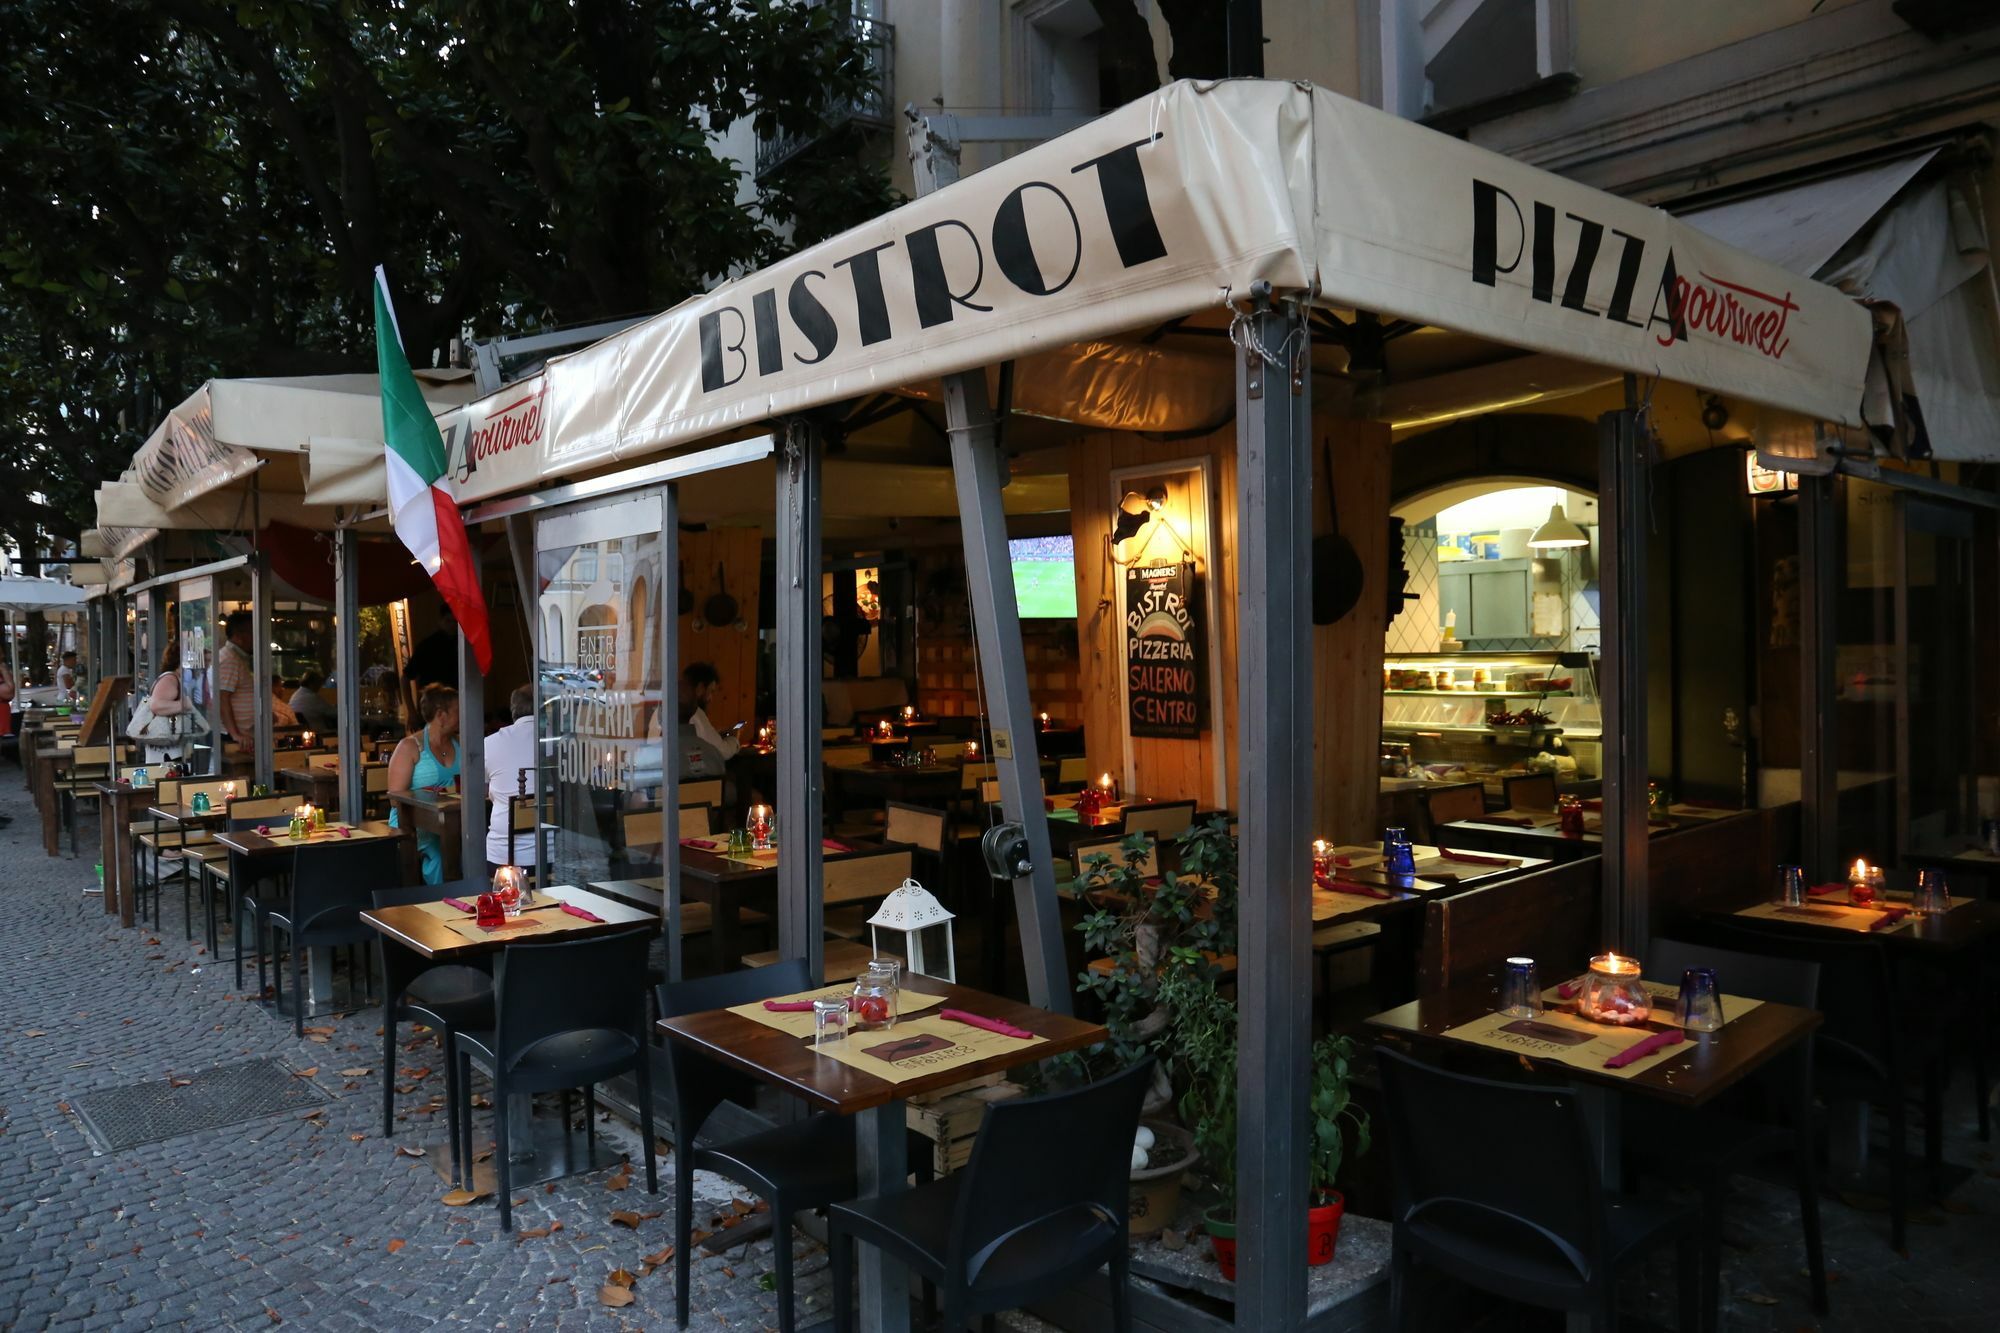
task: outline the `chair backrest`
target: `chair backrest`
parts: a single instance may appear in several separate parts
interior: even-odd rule
[[[182,804],[191,804],[197,794],[207,794],[212,806],[219,808],[226,799],[224,789],[226,785],[233,784],[247,787],[248,783],[242,783],[238,780],[222,778],[190,778],[180,780],[179,794]]]
[[[370,794],[379,794],[388,792],[389,772],[387,764],[369,765],[364,768],[364,792]]]
[[[274,749],[272,764],[274,771],[308,768],[314,752],[295,749]]]
[[[161,767],[160,765],[130,764],[121,763],[115,767],[114,776],[116,780],[129,780],[137,773],[144,770]]]
[[[1385,1106],[1380,1123],[1387,1127],[1391,1156],[1394,1224],[1453,1232],[1482,1242],[1503,1259],[1510,1252],[1529,1262],[1567,1264],[1582,1285],[1599,1272],[1608,1224],[1601,1181],[1590,1155],[1590,1135],[1576,1095],[1569,1087],[1500,1082],[1447,1072],[1378,1045]],[[1506,1151],[1496,1151],[1491,1136],[1466,1132],[1469,1125],[1504,1127]]]
[[[1650,980],[1677,983],[1687,968],[1708,966],[1716,971],[1719,988],[1726,993],[1809,1009],[1818,1008],[1819,965],[1812,960],[1793,959],[1656,936],[1647,944],[1644,973]]]
[[[1089,859],[1100,855],[1108,857],[1115,868],[1126,865],[1128,853],[1125,843],[1129,835],[1078,842],[1072,845],[1071,857],[1077,880],[1084,880],[1090,874]],[[1151,838],[1146,838],[1142,856],[1137,866],[1141,874],[1149,878],[1158,874],[1158,844]]]
[[[723,781],[718,778],[684,781],[679,783],[677,805],[682,806],[697,804],[719,806],[723,800]]]
[[[942,853],[947,816],[945,811],[888,800],[885,804],[884,837],[886,841],[914,846],[933,853]]]
[[[1123,826],[1127,834],[1145,834],[1160,840],[1177,838],[1192,826],[1196,802],[1186,801],[1127,806],[1123,813]]]
[[[951,1225],[946,1265],[970,1286],[978,1283],[981,1265],[1001,1248],[1001,1242],[1040,1225],[1049,1226],[1052,1240],[1074,1242],[1077,1218],[1094,1216],[1104,1229],[1095,1239],[1101,1244],[1126,1245],[1131,1149],[1144,1096],[1153,1079],[1155,1057],[1148,1056],[1129,1068],[1085,1086],[1037,1096],[993,1103],[987,1108],[971,1151]]]
[[[1557,788],[1554,776],[1545,772],[1503,778],[1504,800],[1509,808],[1520,810],[1550,811],[1556,808]]]
[[[1422,793],[1422,802],[1433,837],[1437,828],[1446,823],[1477,818],[1485,813],[1485,804],[1482,789],[1478,784],[1460,784]]]
[[[304,803],[304,797],[296,792],[283,795],[260,797],[240,797],[225,802],[224,814],[226,826],[233,831],[250,828],[277,818],[288,819],[291,811]]]
[[[1088,781],[1089,771],[1089,762],[1086,756],[1071,756],[1062,758],[1058,762],[1057,787],[1064,790],[1080,787]]]
[[[440,964],[425,958],[414,950],[397,943],[385,934],[379,938],[384,975],[384,993],[394,1005],[416,977]],[[371,894],[371,905],[376,908],[414,905],[437,901],[443,891],[436,885],[417,885],[408,887],[378,890]],[[466,958],[453,960],[453,964],[491,972],[492,955],[474,955]]]
[[[171,778],[158,781],[154,785],[155,803],[162,805],[171,805],[179,802],[182,779]]]
[[[394,884],[401,878],[397,840],[384,838],[352,842],[329,842],[294,852],[290,888],[290,917],[300,942],[310,933],[342,930],[357,925],[360,912],[373,904],[373,885]]]
[[[513,1067],[538,1043],[558,1034],[586,1030],[613,1030],[631,1035],[643,1053],[645,1046],[647,955],[654,930],[643,927],[584,939],[512,944],[504,949],[494,971],[497,1002],[496,1055],[503,1066]]]
[[[657,848],[662,845],[664,837],[664,824],[663,811],[656,809],[628,811],[622,817],[623,844],[627,848]]]
[[[112,764],[113,746],[108,745],[77,745],[73,751],[72,773],[78,769],[93,767],[108,767]]]
[[[989,778],[980,780],[979,787],[979,799],[981,803],[991,805],[1002,801],[1001,784],[997,778]]]
[[[912,853],[905,848],[875,851],[826,859],[823,869],[823,903],[830,904],[883,897],[896,889],[912,874]]]
[[[1703,923],[1702,937],[1743,952],[1818,964],[1819,982],[1816,1007],[1825,1020],[1815,1036],[1821,1050],[1858,1059],[1886,1073],[1896,1070],[1916,1054],[1898,1019],[1898,998],[1886,949],[1879,940],[1824,938],[1822,928],[1809,925],[1793,927],[1741,918]]]
[[[692,804],[679,807],[677,823],[677,836],[682,838],[693,837],[706,837],[713,829],[713,807],[707,804]],[[527,827],[533,828],[532,816]]]
[[[1424,906],[1425,919],[1419,957],[1419,994],[1432,994],[1478,977],[1505,957],[1519,955],[1579,966],[1603,944],[1600,931],[1602,859],[1594,856],[1546,867],[1464,893],[1432,897]]]
[[[979,791],[983,782],[997,778],[997,763],[985,761],[970,761],[963,764],[961,768],[961,791],[969,793]]]
[[[656,989],[657,1012],[665,1019],[805,992],[811,984],[805,959],[787,959],[762,967],[680,982],[661,983]],[[676,1143],[692,1144],[704,1123],[722,1101],[753,1095],[756,1085],[746,1076],[734,1072],[671,1037],[663,1045],[673,1075],[669,1092],[675,1108]]]
[[[516,795],[508,798],[512,828],[514,832],[518,833],[535,831],[537,823],[536,799],[535,795]]]

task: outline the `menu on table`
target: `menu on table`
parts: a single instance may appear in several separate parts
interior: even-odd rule
[[[911,1081],[1002,1055],[1019,1053],[1047,1041],[1042,1037],[1016,1038],[938,1016],[926,1016],[897,1023],[892,1029],[851,1032],[843,1039],[815,1048],[816,1053],[893,1083]]]

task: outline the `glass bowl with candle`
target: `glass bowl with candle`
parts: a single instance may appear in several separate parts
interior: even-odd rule
[[[1850,905],[1857,907],[1873,906],[1877,900],[1882,882],[1882,873],[1879,867],[1873,866],[1864,859],[1858,859],[1851,868],[1849,878]]]
[[[1324,839],[1315,839],[1312,844],[1312,858],[1314,879],[1327,879],[1333,876],[1335,866],[1333,844]]]
[[[1643,983],[1640,964],[1636,958],[1606,952],[1591,959],[1577,1003],[1579,1016],[1603,1023],[1626,1026],[1642,1023],[1650,1016],[1652,1005],[1651,995]]]
[[[509,920],[519,916],[525,904],[525,877],[519,867],[511,864],[498,866],[492,878],[491,891],[501,904],[504,916]]]
[[[758,804],[750,807],[745,817],[753,851],[768,851],[773,847],[774,812],[768,804]]]

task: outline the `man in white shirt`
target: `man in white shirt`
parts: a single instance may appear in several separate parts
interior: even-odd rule
[[[485,760],[488,794],[491,803],[486,852],[489,877],[503,863],[532,868],[535,862],[534,834],[525,832],[517,835],[512,831],[512,797],[536,794],[536,752],[533,684],[525,684],[514,689],[508,703],[513,722],[485,737]]]
[[[326,683],[322,673],[309,669],[302,673],[297,687],[289,701],[289,706],[301,726],[323,733],[330,739],[336,731],[338,722],[337,711],[320,693]]]
[[[62,652],[56,676],[56,684],[65,696],[76,693],[78,681],[77,664],[77,653],[73,650]]]
[[[709,706],[720,694],[720,675],[712,664],[704,661],[696,661],[684,668],[683,676],[686,698],[694,708],[689,720],[696,737],[715,750],[721,761],[725,764],[739,752],[740,744],[736,734],[743,724],[739,723],[726,734],[719,730],[707,712]]]

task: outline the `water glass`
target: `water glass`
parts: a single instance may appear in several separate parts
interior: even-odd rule
[[[847,997],[821,997],[813,1000],[814,1034],[814,1046],[818,1047],[836,1043],[845,1038],[850,1011]]]
[[[1384,869],[1386,873],[1400,875],[1413,875],[1415,871],[1413,846],[1404,828],[1392,827],[1385,830],[1383,841]]]
[[[1940,915],[1950,911],[1949,890],[1944,870],[1936,868],[1925,868],[1918,871],[1912,902],[1912,910],[1919,915]]]
[[[1540,1013],[1542,1005],[1535,960],[1524,957],[1512,957],[1505,960],[1502,976],[1500,1012],[1508,1017],[1529,1018]]]
[[[1796,865],[1780,866],[1780,885],[1779,902],[1786,906],[1803,906],[1807,900],[1807,892],[1803,867]]]
[[[1715,969],[1707,967],[1689,967],[1684,970],[1676,1010],[1676,1020],[1683,1029],[1693,1032],[1715,1032],[1724,1024]]]

